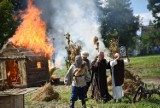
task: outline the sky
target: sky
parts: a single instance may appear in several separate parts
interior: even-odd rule
[[[135,16],[139,15],[142,19],[142,24],[144,25],[148,25],[150,20],[154,20],[153,19],[151,11],[150,12],[147,8],[148,0],[131,0],[131,4],[132,2],[131,7],[133,8],[133,12]]]

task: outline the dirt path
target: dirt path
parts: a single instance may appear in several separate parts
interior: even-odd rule
[[[142,78],[142,81],[147,84],[152,84],[152,83],[156,85],[159,85],[160,83],[160,77],[156,77],[152,78]]]

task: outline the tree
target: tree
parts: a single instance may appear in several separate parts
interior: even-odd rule
[[[142,34],[141,39],[141,44],[142,42],[141,46],[141,50],[142,54],[149,54],[147,53],[151,54],[155,53],[159,53],[158,49],[157,52],[154,48],[158,47],[159,45],[160,47],[160,29],[159,28],[155,28],[152,24],[148,26],[147,25],[147,30],[145,26],[144,32],[146,32]]]
[[[13,10],[13,6],[11,2],[12,1],[6,0],[0,0],[0,26],[1,24],[0,31],[0,49],[3,45],[8,39],[9,38],[14,34],[16,27],[17,29],[17,24],[15,19],[14,21]]]
[[[136,33],[139,28],[139,17],[135,17],[133,14],[133,11],[131,7],[130,9],[131,2],[130,4],[130,0],[107,0],[104,8],[102,7],[103,14],[100,19],[101,23],[101,27],[100,29],[102,36],[102,37],[104,40],[105,45],[108,47],[109,44],[109,40],[113,39],[111,38],[117,39],[119,40],[119,44],[120,46],[122,45],[130,47],[133,47],[134,45],[134,39],[133,39],[136,35]]]
[[[147,7],[151,12],[152,10],[152,14],[155,19],[154,22],[155,26],[159,28],[160,26],[160,0],[148,0],[149,5],[148,3]]]
[[[25,10],[27,7],[27,1],[29,0],[11,0],[12,3],[14,7],[14,11]]]

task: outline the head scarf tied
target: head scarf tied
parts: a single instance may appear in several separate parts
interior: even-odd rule
[[[80,68],[82,64],[82,57],[79,55],[78,54],[75,58],[75,63],[76,67]]]

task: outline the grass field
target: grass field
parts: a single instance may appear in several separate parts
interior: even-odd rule
[[[130,58],[131,62],[125,67],[127,68],[134,73],[142,77],[142,78],[146,77],[151,78],[155,79],[153,78],[159,78],[160,80],[160,55],[154,55],[152,56],[148,56],[132,57]]]
[[[125,67],[133,73],[140,76],[143,80],[143,78],[152,80],[156,84],[160,84],[160,55],[156,55],[152,56],[147,56],[131,57],[130,59],[130,63]],[[96,103],[93,99],[88,99],[87,103],[87,108],[160,108],[160,96],[155,94],[151,98],[147,99],[143,99],[139,102],[137,102],[134,104],[125,97],[123,98],[121,103],[114,103],[113,100],[112,100],[105,104],[101,102],[100,103]],[[55,90],[60,94],[61,98],[62,99],[57,100],[53,100],[48,102],[43,102],[39,101],[37,102],[35,101],[31,101],[31,97],[32,98],[36,91],[34,93],[26,94],[25,97],[25,108],[69,108],[69,103],[71,88],[70,86],[58,85],[53,85],[54,90]],[[54,73],[56,74],[63,78],[66,72],[66,69],[61,69],[59,70],[58,70]],[[78,101],[75,103],[76,108],[81,108],[81,103],[82,102]],[[131,99],[134,97],[130,96],[130,100]],[[110,93],[112,93],[111,90]],[[147,83],[149,83],[148,81]],[[90,91],[89,92],[90,94]]]

